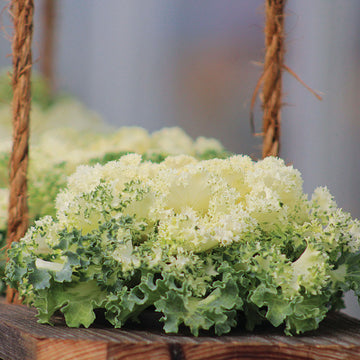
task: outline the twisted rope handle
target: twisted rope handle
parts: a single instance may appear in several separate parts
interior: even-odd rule
[[[13,67],[12,83],[13,87],[13,101],[12,105],[13,115],[13,145],[10,163],[10,194],[8,220],[7,247],[10,247],[11,243],[18,240],[25,235],[28,225],[27,188],[27,181],[29,130],[29,119],[31,103],[31,78],[32,56],[31,48],[33,29],[33,19],[34,7],[33,0],[12,0],[11,5],[11,13],[13,18],[14,28],[14,33],[12,45],[13,59],[12,57]],[[7,302],[16,302],[17,296],[16,292],[12,289],[8,287],[7,294]]]
[[[283,66],[285,49],[284,44],[284,11],[286,0],[266,0],[265,5],[266,5],[265,39],[266,52],[265,57],[263,77],[263,89],[262,93],[263,109],[263,136],[264,134],[262,156],[278,156],[280,147],[280,135],[282,96],[282,70]]]

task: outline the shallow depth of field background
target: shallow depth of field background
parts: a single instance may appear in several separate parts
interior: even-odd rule
[[[263,61],[263,0],[183,0],[179,1],[157,0],[58,0],[56,47],[56,89],[73,94],[114,126],[137,125],[152,131],[165,126],[180,126],[193,137],[201,135],[218,138],[230,151],[260,157],[261,138],[252,136],[249,121],[250,101],[262,69],[253,63]],[[317,185],[327,185],[340,207],[351,212],[354,217],[360,218],[360,2],[356,0],[288,0],[287,13],[286,63],[311,87],[325,94],[321,103],[288,74],[284,74],[284,106],[282,114],[282,141],[281,156],[303,173],[304,191],[310,194]],[[36,12],[34,59],[38,59],[41,40],[41,0],[35,0]],[[10,43],[3,30],[0,42],[0,67],[10,66]],[[347,313],[360,318],[360,308],[352,296],[347,295]],[[1,13],[1,25],[8,33],[12,32],[6,10]],[[258,102],[255,114],[257,132],[261,130],[261,110]],[[0,0],[1,9],[8,4],[8,0]]]

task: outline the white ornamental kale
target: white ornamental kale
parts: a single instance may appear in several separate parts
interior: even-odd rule
[[[342,294],[351,289],[360,297],[360,223],[338,207],[326,188],[316,189],[310,201],[303,192],[301,174],[278,158],[268,158],[255,163],[247,156],[233,156],[226,159],[198,160],[190,156],[170,156],[160,163],[145,161],[140,155],[130,154],[103,165],[81,166],[69,177],[67,186],[57,197],[55,218],[48,216],[37,221],[20,242],[13,245],[9,252],[7,279],[27,301],[38,309],[40,323],[50,322],[55,311],[60,310],[69,326],[89,326],[95,319],[94,309],[104,309],[107,320],[116,327],[121,327],[129,320],[137,320],[145,309],[152,308],[159,312],[166,332],[176,332],[183,323],[195,335],[212,327],[217,335],[229,332],[245,317],[247,330],[267,320],[274,326],[285,324],[285,334],[296,334],[317,328],[329,310],[343,307]]]

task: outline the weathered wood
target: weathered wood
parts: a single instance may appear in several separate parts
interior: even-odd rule
[[[147,331],[136,329],[114,329],[100,325],[87,329],[77,329],[65,327],[61,319],[56,319],[55,326],[43,325],[37,323],[35,316],[36,311],[21,305],[0,304],[0,358],[7,360],[41,360],[86,360],[123,360],[127,359],[136,360],[195,360],[272,359],[280,360],[288,359],[303,360],[307,359],[328,360],[350,359],[355,360],[360,360],[360,321],[351,318],[342,314],[331,314],[322,324],[318,330],[302,336],[287,337],[282,334],[282,329],[262,328],[254,333],[249,333],[239,329],[229,335],[218,337],[201,336],[197,338],[191,336],[177,335],[167,335],[159,331]]]

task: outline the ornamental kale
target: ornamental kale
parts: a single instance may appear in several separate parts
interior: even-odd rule
[[[225,159],[198,160],[190,156],[171,156],[159,163],[144,161],[140,155],[129,154],[103,165],[81,166],[69,177],[67,187],[57,196],[55,217],[46,216],[35,222],[22,240],[11,247],[6,271],[8,282],[17,289],[27,302],[37,308],[40,323],[51,323],[52,314],[60,310],[69,326],[90,326],[95,320],[94,309],[103,309],[106,319],[116,327],[121,327],[129,320],[136,321],[145,309],[152,308],[159,312],[166,332],[179,332],[179,325],[186,325],[195,336],[202,330],[212,329],[220,336],[239,324],[251,330],[257,325],[266,321],[277,327],[283,324],[288,335],[316,329],[329,310],[342,308],[342,293],[351,289],[360,297],[360,223],[338,207],[326,188],[317,188],[310,199],[303,193],[301,174],[278,158],[269,158],[256,162],[245,156],[235,156]]]

